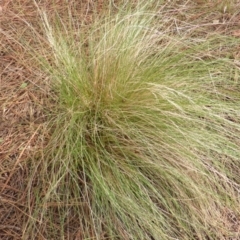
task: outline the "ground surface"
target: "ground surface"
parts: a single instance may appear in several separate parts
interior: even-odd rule
[[[22,46],[18,42],[23,37],[30,42],[34,41],[28,35],[29,23],[38,29],[37,12],[36,7],[31,0],[6,0],[0,2],[0,239],[21,239],[21,234],[24,228],[24,223],[28,217],[24,212],[27,195],[27,184],[24,180],[28,174],[28,170],[24,161],[35,152],[43,147],[47,141],[47,135],[43,140],[42,133],[45,127],[44,105],[49,104],[48,99],[48,86],[41,81],[45,77],[34,68],[34,61],[30,64],[31,58]],[[188,28],[196,28],[195,34],[208,35],[215,31],[226,35],[230,35],[240,38],[240,3],[232,1],[207,1],[195,0],[193,1],[170,1],[166,1],[164,7],[166,16],[175,16],[172,24],[178,27],[178,31],[187,31]],[[75,8],[79,14],[77,17],[81,16],[85,19],[87,24],[91,21],[91,17],[93,4],[98,4],[97,8],[100,14],[103,12],[103,0],[96,1],[86,0],[79,4]],[[53,14],[56,9],[63,18],[66,14],[65,7],[66,1],[62,0],[52,1],[44,1],[38,3],[46,8],[49,14]],[[230,224],[236,232],[240,231],[239,221],[234,217],[234,213],[226,213],[226,224]],[[240,65],[240,47],[233,52],[229,53]],[[70,239],[80,239],[77,234]],[[218,54],[226,54],[223,48]]]

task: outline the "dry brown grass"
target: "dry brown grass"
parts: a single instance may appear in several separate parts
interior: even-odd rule
[[[27,181],[29,174],[26,160],[36,152],[42,148],[47,139],[43,139],[43,131],[45,118],[43,110],[44,106],[48,103],[48,86],[41,80],[45,77],[35,69],[34,65],[22,46],[18,43],[22,36],[26,36],[28,33],[25,21],[34,25],[34,27],[38,27],[37,18],[38,13],[33,1],[22,0],[16,1],[0,1],[0,105],[1,109],[0,114],[0,239],[21,239],[22,233],[25,224],[29,216],[27,210],[27,193],[28,183]],[[65,15],[65,1],[42,1],[41,5],[47,9],[49,15],[53,15],[56,10],[61,15]],[[77,7],[75,11],[79,10],[87,22],[91,21],[91,3],[86,1]],[[28,41],[32,43],[33,39],[29,36]],[[32,202],[34,206],[34,198]],[[77,232],[76,236],[80,235]]]
[[[40,152],[49,137],[45,134],[43,138],[45,117],[44,112],[44,106],[49,103],[48,96],[49,90],[47,85],[41,80],[45,77],[34,66],[34,61],[27,54],[24,48],[18,42],[24,34],[25,38],[29,33],[25,21],[38,28],[37,15],[38,15],[36,7],[31,0],[6,0],[0,2],[0,120],[0,239],[5,240],[16,240],[21,239],[22,233],[29,216],[27,210],[30,206],[26,206],[27,200],[30,196],[27,195],[28,182],[26,181],[29,175],[27,159],[32,157],[36,152]],[[236,10],[240,8],[240,2],[227,0],[225,5],[222,1],[209,1],[196,0],[194,1],[174,1],[170,4],[166,2],[164,7],[166,16],[171,15],[176,15],[175,19],[171,24],[176,27],[179,32],[185,32],[193,28],[197,29],[194,34],[209,36],[215,31],[224,35],[230,35],[240,38],[240,12]],[[66,14],[65,8],[66,1],[62,0],[50,1],[45,0],[38,3],[47,9],[49,15],[53,16],[56,10],[63,19]],[[76,8],[76,17],[81,17],[85,19],[87,25],[91,20],[91,15],[93,12],[93,1],[85,0],[78,4]],[[235,231],[240,233],[240,221],[234,214],[227,210],[223,215],[226,219],[226,225]],[[240,48],[230,53],[225,49],[216,54],[229,54],[236,60],[236,64],[240,64]],[[74,228],[67,239],[81,239],[81,233]],[[103,10],[103,0],[99,0],[94,3],[98,5],[98,12],[102,14]],[[34,207],[34,199],[32,199],[32,205],[30,209]],[[28,42],[33,41],[29,35]],[[71,225],[74,226],[74,219]]]

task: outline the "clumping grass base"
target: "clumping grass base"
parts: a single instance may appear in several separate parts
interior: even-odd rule
[[[220,48],[238,43],[229,37],[212,35],[205,39],[191,38],[175,33],[160,14],[137,5],[132,10],[123,8],[116,13],[97,20],[86,29],[80,25],[73,27],[63,24],[61,20],[54,24],[49,21],[44,11],[41,16],[45,32],[45,38],[51,51],[47,61],[39,50],[37,57],[51,85],[52,91],[50,96],[55,106],[48,110],[48,133],[51,137],[47,147],[32,161],[29,194],[29,202],[35,201],[34,207],[29,207],[29,218],[24,233],[26,239],[69,239],[69,234],[75,234],[80,239],[187,239],[222,239],[233,234],[226,224],[224,213],[229,210],[239,215],[240,127],[240,95],[239,69],[232,60],[216,54]]]

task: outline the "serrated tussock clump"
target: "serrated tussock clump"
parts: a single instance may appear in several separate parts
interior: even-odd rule
[[[32,178],[38,180],[38,185],[29,189],[29,193],[35,194],[35,206],[32,210],[30,219],[26,225],[25,236],[33,239],[41,236],[45,239],[168,239],[222,239],[233,235],[224,218],[227,209],[239,215],[240,124],[239,111],[240,102],[239,70],[231,59],[220,57],[215,54],[223,44],[227,46],[236,44],[235,40],[228,37],[214,35],[206,39],[191,38],[175,33],[171,25],[156,11],[137,6],[131,10],[123,9],[97,20],[86,28],[80,24],[68,26],[60,21],[56,24],[48,20],[47,15],[43,12],[41,17],[45,33],[44,37],[50,50],[48,61],[43,61],[39,51],[37,57],[51,85],[54,107],[48,110],[48,126],[51,136],[48,145],[34,164]]]

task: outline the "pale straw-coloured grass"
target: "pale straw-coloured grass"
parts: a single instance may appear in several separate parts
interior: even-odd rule
[[[75,233],[83,239],[222,239],[233,235],[223,216],[226,208],[239,215],[239,180],[240,158],[239,141],[240,125],[239,69],[232,60],[216,54],[221,48],[237,44],[236,40],[229,37],[214,35],[208,38],[191,38],[175,33],[164,17],[154,9],[139,4],[134,7],[120,9],[115,13],[99,18],[86,29],[79,24],[71,25],[63,23],[59,18],[57,22],[49,21],[47,14],[43,11],[41,17],[42,25],[45,33],[44,37],[51,52],[48,56],[48,60],[44,59],[44,49],[33,51],[52,86],[52,93],[49,97],[55,102],[54,107],[48,110],[48,127],[51,137],[48,146],[42,151],[41,156],[32,160],[32,178],[28,181],[35,184],[29,187],[29,202],[34,195],[35,205],[29,213],[31,217],[26,225],[24,239],[68,239],[69,234]]]

